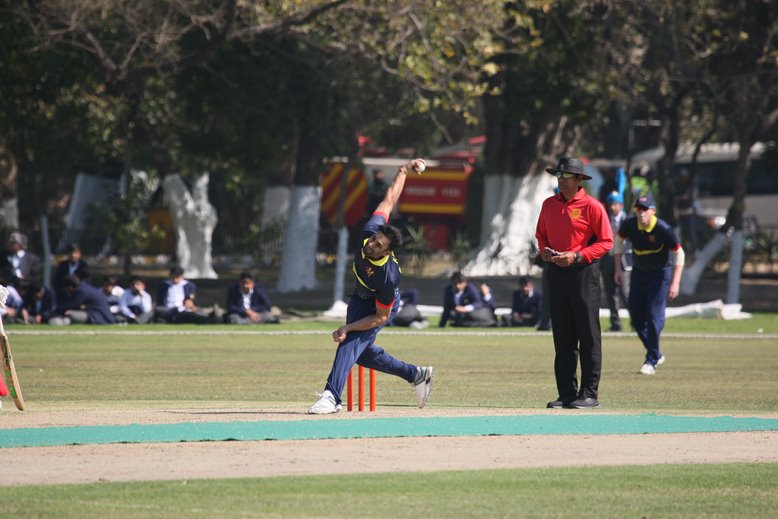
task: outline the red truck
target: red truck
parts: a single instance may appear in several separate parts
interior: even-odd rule
[[[469,156],[437,157],[429,160],[427,169],[420,175],[409,175],[403,193],[391,219],[409,221],[415,226],[423,226],[425,239],[433,250],[446,250],[450,248],[451,242],[457,231],[463,231],[469,179],[472,172],[472,161]],[[383,171],[385,186],[390,185],[398,168],[407,162],[407,158],[386,157],[376,158],[366,157],[361,159],[363,167],[351,169],[347,182],[346,195],[344,202],[344,221],[348,228],[359,225],[374,207],[370,207],[370,187],[376,170]],[[331,225],[337,225],[337,219],[344,162],[333,162],[321,176],[322,196],[321,211]]]

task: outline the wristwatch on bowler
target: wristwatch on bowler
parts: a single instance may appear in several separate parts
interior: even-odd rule
[[[580,252],[576,252],[575,255],[575,263],[581,263],[582,261],[582,256]]]

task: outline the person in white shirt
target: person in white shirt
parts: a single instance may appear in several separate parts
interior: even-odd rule
[[[125,291],[118,283],[116,276],[107,276],[102,280],[101,290],[105,296],[111,313],[116,317],[120,315],[120,308],[119,306],[121,297]]]
[[[12,284],[8,284],[6,287],[8,293],[6,303],[0,310],[0,314],[6,323],[11,323],[15,322],[22,317],[21,312],[23,305],[23,299],[16,287]]]
[[[232,324],[248,324],[279,323],[278,318],[272,314],[270,300],[264,290],[255,281],[251,273],[244,272],[239,275],[238,282],[228,288],[227,297],[227,316],[226,321]]]
[[[170,278],[158,286],[156,316],[158,322],[179,324],[183,323],[206,324],[212,320],[198,309],[195,303],[196,287],[193,283],[185,279],[183,270],[179,265],[170,268]]]
[[[125,321],[130,323],[145,324],[151,321],[154,315],[152,300],[151,296],[146,291],[146,285],[142,278],[134,275],[130,280],[129,285],[120,298],[119,303],[120,318]]]

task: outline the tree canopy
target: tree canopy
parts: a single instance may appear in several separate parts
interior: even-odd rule
[[[454,1],[426,0],[279,0],[271,3],[248,0],[52,0],[11,2],[0,2],[0,184],[3,199],[19,197],[21,227],[35,227],[38,215],[60,215],[78,171],[114,176],[133,168],[163,174],[210,171],[219,211],[234,211],[236,199],[249,222],[261,210],[258,194],[265,186],[281,183],[316,185],[322,157],[348,153],[358,132],[393,149],[412,147],[424,151],[478,134],[487,135],[483,174],[523,176],[562,151],[594,156],[604,150],[623,159],[634,151],[626,138],[634,119],[658,119],[662,128],[636,136],[641,145],[663,144],[669,153],[658,176],[669,193],[672,150],[681,142],[705,138],[734,140],[745,144],[774,137],[778,115],[778,64],[776,4],[768,1],[584,0]],[[743,216],[740,194],[731,221]]]

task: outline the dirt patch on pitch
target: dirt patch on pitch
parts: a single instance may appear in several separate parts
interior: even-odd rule
[[[458,470],[607,465],[638,465],[664,463],[778,462],[778,431],[761,432],[616,435],[445,437],[237,442],[211,442],[156,444],[124,444],[13,448],[3,449],[3,461],[16,469],[0,473],[0,485],[60,484],[93,482],[284,476],[299,475]],[[42,410],[22,413],[6,410],[0,416],[0,428],[232,421],[239,420],[298,420],[307,418],[300,409],[178,409]],[[337,417],[344,420],[357,420],[369,417],[522,415],[537,414],[539,410],[493,409],[424,409],[383,407],[377,414],[340,413]]]

